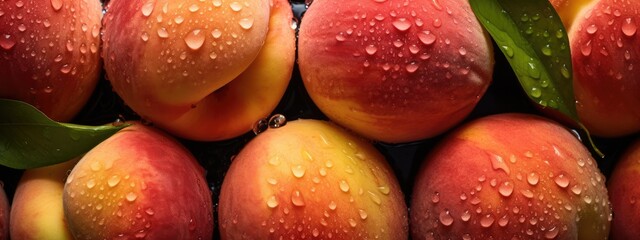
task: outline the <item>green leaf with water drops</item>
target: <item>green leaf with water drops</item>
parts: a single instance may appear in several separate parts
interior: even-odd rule
[[[572,82],[572,69],[571,54],[568,37],[560,18],[551,4],[548,0],[528,0],[524,1],[508,0],[469,0],[472,9],[480,22],[490,34],[511,65],[523,88],[531,100],[544,108],[548,107],[558,111],[573,120],[585,130],[587,130],[579,121],[576,108]],[[595,151],[602,155],[592,141],[591,143]]]
[[[26,103],[14,100],[0,99],[0,112],[3,116],[0,120],[0,164],[9,167],[17,169],[26,169],[47,166],[66,161],[83,154],[127,125],[113,126],[87,126],[54,122],[37,109]]]

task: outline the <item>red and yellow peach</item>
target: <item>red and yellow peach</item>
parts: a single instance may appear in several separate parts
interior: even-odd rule
[[[393,172],[381,154],[370,144],[329,123],[317,120],[296,120],[276,129],[272,128],[260,134],[245,146],[235,158],[224,180],[221,191],[219,206],[219,216],[221,239],[297,239],[310,238],[333,239],[406,239],[408,234],[407,210],[402,193]]]
[[[415,1],[388,0],[384,1],[355,1],[325,0],[313,2],[307,11],[301,24],[299,36],[299,65],[304,84],[314,103],[333,121],[371,139],[393,143],[413,141],[435,136],[447,130],[461,121],[469,114],[484,93],[492,79],[493,65],[493,53],[490,40],[475,17],[467,1],[446,0],[434,1],[421,0]]]
[[[38,108],[51,118],[58,121],[69,121],[81,110],[91,95],[98,80],[101,68],[99,52],[100,46],[101,13],[102,7],[100,0],[74,1],[53,0],[49,1],[34,1],[9,0],[0,2],[0,77],[0,98],[8,98],[24,101]]]
[[[98,145],[87,153],[72,170],[65,183],[63,197],[63,207],[69,229],[75,239],[107,239],[124,238],[171,239],[211,239],[214,229],[212,200],[203,169],[189,152],[175,140],[153,128],[136,124],[120,131]]]
[[[427,157],[416,178],[411,203],[411,225],[413,239],[445,238],[460,239],[606,239],[609,233],[611,210],[604,178],[587,149],[568,131],[556,123],[534,115],[516,114],[501,114],[478,119],[461,127],[446,138]]]
[[[291,26],[292,16],[291,8],[287,0],[268,1],[262,0],[169,1],[165,0],[145,1],[111,0],[104,21],[104,53],[106,73],[115,90],[130,107],[144,118],[177,136],[195,140],[220,140],[232,138],[250,131],[254,123],[270,114],[276,106],[285,91],[292,73],[295,54],[295,33]]]

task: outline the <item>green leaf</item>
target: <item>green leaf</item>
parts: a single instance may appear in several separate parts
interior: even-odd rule
[[[472,9],[480,22],[490,34],[509,62],[523,88],[531,100],[544,108],[548,107],[558,111],[574,121],[586,131],[591,144],[596,152],[602,155],[592,141],[587,130],[579,121],[575,104],[572,81],[572,70],[571,53],[567,33],[556,11],[548,0],[528,0],[524,1],[510,0],[469,0]]]
[[[26,169],[47,166],[66,161],[83,154],[127,125],[113,126],[86,126],[71,124],[59,123],[50,119],[37,109],[26,103],[14,100],[0,99],[0,112],[4,115],[0,120],[0,164],[9,167],[19,169]]]

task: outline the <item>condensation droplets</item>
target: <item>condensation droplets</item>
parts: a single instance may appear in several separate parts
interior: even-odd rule
[[[203,46],[205,39],[205,35],[203,34],[202,33],[200,29],[195,29],[187,34],[187,35],[184,39],[185,42],[189,48],[193,50],[197,50]]]

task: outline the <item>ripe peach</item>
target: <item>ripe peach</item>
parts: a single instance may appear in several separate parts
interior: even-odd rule
[[[640,200],[640,190],[637,186],[640,181],[640,140],[636,140],[628,149],[617,164],[608,183],[609,194],[613,209],[614,216],[611,228],[611,235],[612,239],[635,239],[640,233],[640,229],[637,227],[640,222],[640,203],[637,201]]]
[[[1,182],[0,183],[0,240],[4,240],[9,239],[9,225],[10,217],[9,219],[10,209],[9,202]]]
[[[152,128],[136,124],[120,131],[88,152],[73,169],[66,181],[63,196],[64,213],[73,237],[77,239],[113,239],[117,238],[178,239],[211,239],[213,231],[213,210],[211,194],[204,176],[204,170],[190,153],[177,142],[168,136]]]
[[[637,77],[640,73],[640,68],[637,67],[640,57],[640,37],[637,33],[637,26],[640,22],[640,1],[630,0],[613,1],[609,0],[550,0],[559,13],[568,31],[572,55],[574,82],[574,90],[577,102],[577,108],[580,119],[594,135],[606,137],[617,137],[640,131],[640,95],[640,85]]]
[[[469,114],[484,93],[492,79],[493,65],[493,53],[490,40],[473,14],[467,1],[446,0],[434,1],[421,0],[413,1],[390,0],[382,1],[356,1],[327,0],[314,2],[307,11],[301,24],[299,36],[299,67],[306,88],[315,104],[332,120],[368,138],[392,143],[412,141],[432,137],[449,129]]]
[[[397,181],[392,171],[380,153],[368,143],[331,124],[317,120],[296,120],[280,128],[267,130],[248,143],[235,158],[224,180],[220,194],[219,211],[220,232],[222,239],[298,239],[306,238],[337,239],[406,239],[408,234],[407,223],[407,209]]]
[[[271,113],[286,90],[292,72],[295,54],[295,33],[291,27],[292,11],[287,0],[270,1],[264,0],[226,0],[202,1],[192,0],[170,1],[166,0],[142,1],[112,0],[108,5],[108,10],[104,20],[104,45],[105,69],[114,89],[130,107],[144,118],[178,136],[195,140],[221,140],[238,136],[250,130],[255,122]]]
[[[534,115],[516,114],[502,114],[481,118],[461,127],[446,138],[427,157],[416,178],[411,205],[411,226],[413,239],[435,238],[474,239],[605,239],[609,233],[611,210],[604,178],[587,149],[568,131],[559,124]]]
[[[72,119],[86,103],[91,95],[99,77],[100,69],[100,57],[98,53],[100,46],[99,36],[101,25],[101,4],[100,0],[74,1],[65,1],[59,0],[41,1],[8,0],[0,2],[0,77],[0,98],[9,98],[28,102],[42,111],[51,118],[58,121],[67,121]]]
[[[77,159],[50,166],[26,170],[18,183],[11,208],[11,214],[10,233],[12,239],[32,240],[45,239],[73,239],[67,228],[66,222],[64,218],[62,199],[64,184],[68,173],[73,167],[79,159]]]

